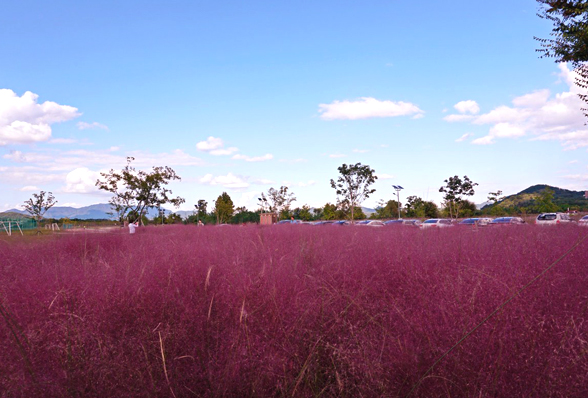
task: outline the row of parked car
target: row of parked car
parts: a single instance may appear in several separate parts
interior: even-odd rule
[[[433,228],[441,228],[459,226],[482,226],[505,225],[516,225],[525,224],[525,221],[520,217],[500,217],[495,219],[489,218],[468,218],[456,223],[452,219],[436,218],[423,221],[412,219],[401,219],[384,221],[376,220],[365,220],[357,221],[352,225],[373,227],[396,226],[407,226],[418,227],[422,229]],[[544,213],[537,216],[534,224],[541,225],[554,225],[570,223],[576,223],[567,213]],[[330,225],[339,226],[352,224],[348,221],[319,221],[312,223],[299,220],[282,220],[277,224],[298,224],[321,225]],[[577,221],[578,226],[588,226],[588,214]]]

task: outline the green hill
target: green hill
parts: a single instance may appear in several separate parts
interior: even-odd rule
[[[22,214],[16,212],[9,211],[5,212],[1,212],[0,215],[0,221],[1,219],[8,220],[6,219],[14,220],[27,219],[31,218],[30,216],[23,214]]]
[[[508,196],[496,204],[488,205],[482,208],[483,211],[489,211],[495,206],[499,206],[505,209],[511,210],[516,212],[521,211],[534,212],[537,205],[536,200],[544,189],[548,188],[554,192],[553,202],[559,209],[559,211],[566,211],[567,209],[583,211],[588,211],[588,201],[584,196],[584,191],[573,191],[543,184],[539,184],[530,187],[516,194]]]

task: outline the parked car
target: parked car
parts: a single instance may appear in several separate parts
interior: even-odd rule
[[[524,224],[526,222],[520,217],[501,217],[493,220],[489,225],[507,225],[516,224],[516,225],[520,224]]]
[[[450,219],[429,219],[420,224],[420,227],[424,229],[431,228],[441,228],[452,227],[453,225]]]
[[[317,221],[311,224],[316,225],[325,225],[332,224],[335,222],[331,220],[324,220],[320,221]]]
[[[493,221],[489,218],[469,218],[463,220],[456,225],[463,226],[486,226]]]
[[[409,220],[401,219],[399,220],[393,220],[385,221],[384,224],[386,226],[414,226],[418,227],[421,223],[421,221],[419,220]]]
[[[578,222],[578,225],[581,226],[588,226],[588,215],[583,216]]]
[[[556,225],[562,223],[568,223],[573,222],[567,213],[544,213],[537,216],[535,223],[537,225]]]
[[[384,225],[385,224],[381,221],[377,220],[369,220],[366,222],[362,222],[360,225],[359,223],[355,225],[373,227],[383,227]]]
[[[342,226],[349,225],[349,223],[347,221],[343,220],[338,220],[340,221],[335,221],[331,223],[331,225],[338,226]]]

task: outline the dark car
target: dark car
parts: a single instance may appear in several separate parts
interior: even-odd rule
[[[385,227],[386,226],[412,226],[417,227],[421,224],[421,220],[407,220],[401,219],[399,220],[391,220],[384,222]]]
[[[522,218],[518,217],[501,217],[493,220],[489,225],[510,225],[515,224],[513,225],[525,224],[525,222]]]

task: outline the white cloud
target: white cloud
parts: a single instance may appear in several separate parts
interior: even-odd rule
[[[540,106],[548,101],[551,92],[547,89],[543,89],[545,90],[540,90],[532,92],[532,93],[520,96],[513,99],[513,104],[518,107],[528,108],[529,107],[536,107]]]
[[[99,172],[91,170],[85,167],[80,167],[73,170],[67,174],[66,179],[66,185],[63,191],[69,193],[96,193],[98,190],[95,185],[96,181],[100,178]]]
[[[400,101],[392,101],[386,100],[382,101],[369,97],[363,97],[356,101],[334,101],[329,104],[319,104],[319,112],[323,120],[354,120],[378,117],[391,117],[423,114],[424,112],[412,103]]]
[[[508,123],[499,123],[490,128],[489,134],[486,136],[472,141],[473,144],[481,145],[485,145],[494,143],[496,138],[508,138],[524,136],[525,134],[524,129],[519,126]]]
[[[462,121],[470,119],[474,125],[491,125],[487,136],[473,140],[471,144],[486,145],[494,143],[497,139],[519,137],[531,135],[537,140],[556,140],[561,142],[565,149],[573,149],[588,146],[588,136],[585,132],[585,118],[581,110],[585,105],[577,95],[582,89],[574,84],[575,72],[569,70],[566,64],[559,64],[560,76],[568,85],[569,90],[552,96],[548,90],[540,90],[517,97],[512,100],[513,106],[501,105],[487,113],[473,117],[463,118],[471,115],[450,115],[443,119],[447,121]]]
[[[470,100],[464,100],[466,101],[461,101],[454,105],[454,108],[459,112],[463,114],[467,113],[476,115],[475,114],[479,113],[480,109],[480,108],[476,101]]]
[[[234,175],[233,173],[229,173],[224,176],[221,175],[216,177],[211,174],[207,174],[200,179],[200,183],[214,186],[219,185],[225,187],[225,188],[238,189],[246,188],[250,186],[246,179],[240,176]]]
[[[369,152],[369,150],[363,149],[353,149],[353,152],[356,153],[365,153]]]
[[[209,136],[206,141],[202,141],[197,143],[196,146],[198,150],[207,152],[213,150],[221,148],[224,146],[223,140],[220,138],[216,138],[212,136]]]
[[[555,140],[560,141],[565,150],[572,150],[584,147],[588,147],[588,131],[574,131],[570,132],[552,132],[540,135],[532,140]]]
[[[40,189],[36,186],[32,185],[28,185],[19,189],[19,191],[25,192],[36,191],[40,191]]]
[[[466,133],[464,134],[459,138],[454,141],[456,142],[461,142],[474,135],[471,133]]]
[[[249,191],[247,192],[243,192],[240,197],[235,199],[234,202],[236,207],[245,207],[250,210],[258,208],[259,206],[257,198],[261,195],[259,191]]]
[[[241,154],[237,154],[232,157],[232,159],[243,160],[247,161],[248,162],[256,162],[265,161],[273,159],[273,155],[272,154],[268,154],[261,156],[256,157],[252,157],[245,155]]]
[[[28,91],[19,97],[15,92],[9,89],[0,89],[0,145],[17,144],[27,144],[37,142],[48,141],[51,137],[52,131],[50,125],[56,123],[67,121],[80,116],[77,108],[64,105],[60,105],[54,102],[48,101],[41,104],[37,103],[38,95]]]
[[[577,164],[578,162],[578,160],[572,160],[567,163],[569,164]]]
[[[0,181],[7,183],[21,185],[43,185],[52,182],[59,181],[63,181],[65,175],[57,173],[50,173],[44,172],[44,169],[28,166],[24,166],[22,167],[0,167]]]
[[[486,145],[493,144],[494,142],[494,137],[493,137],[489,135],[479,138],[476,139],[472,141],[472,144],[479,145]]]
[[[299,182],[299,183],[295,185],[298,185],[300,187],[305,187],[312,186],[316,185],[316,181],[312,180],[310,180],[306,182]]]
[[[344,154],[330,154],[329,157],[332,158],[341,158],[347,156]]]
[[[91,129],[95,129],[110,130],[107,126],[97,122],[88,123],[86,122],[78,122],[77,125],[78,129],[82,130]]]
[[[196,147],[199,151],[206,152],[214,156],[226,156],[231,155],[236,152],[238,152],[238,148],[234,147],[224,148],[224,143],[222,139],[211,136],[209,136],[206,141],[197,142]]]
[[[51,144],[71,144],[76,142],[78,141],[74,139],[60,138],[53,138],[55,139],[50,139],[48,142]]]

